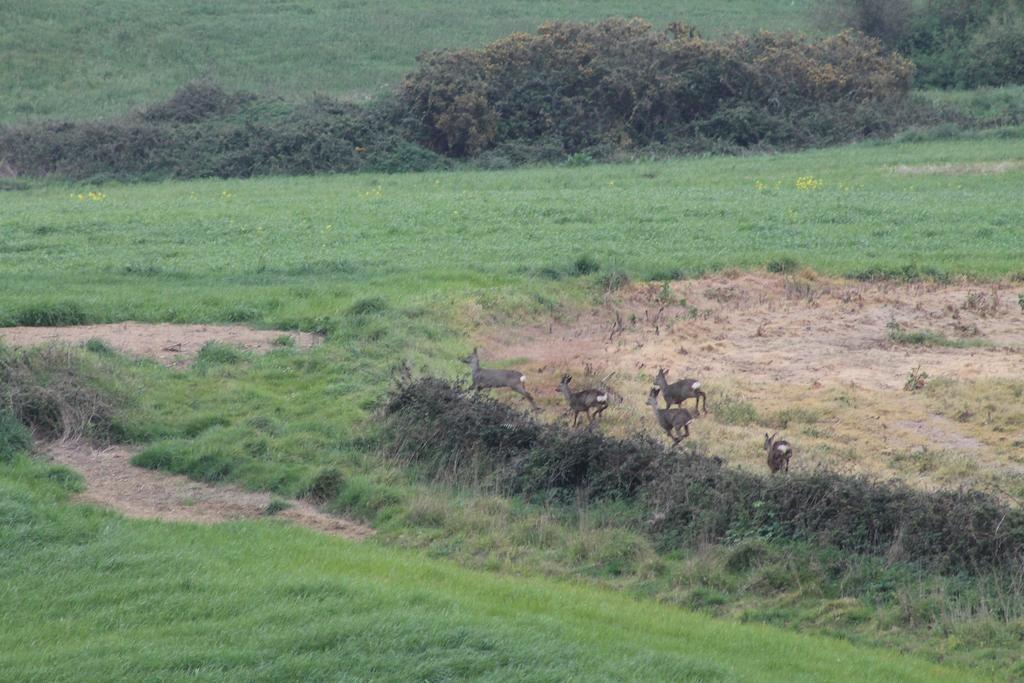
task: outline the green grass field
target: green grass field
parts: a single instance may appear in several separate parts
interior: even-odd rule
[[[1024,144],[1019,137],[911,144],[865,145],[785,155],[715,158],[578,168],[556,167],[498,172],[470,172],[157,183],[146,185],[108,185],[90,196],[89,189],[52,184],[4,194],[1,268],[7,285],[0,294],[0,322],[11,324],[26,305],[74,302],[89,320],[250,321],[280,327],[342,314],[355,299],[379,296],[407,308],[457,297],[489,297],[496,287],[515,287],[519,298],[565,290],[566,284],[553,285],[549,277],[570,271],[581,254],[595,258],[604,274],[619,270],[638,280],[687,276],[729,267],[751,268],[788,258],[830,275],[925,273],[995,278],[1021,273],[1024,246],[1018,238],[1020,166],[1003,173],[895,173],[941,169],[941,165],[1014,161],[1024,158]]]
[[[205,680],[432,680],[915,681],[969,681],[967,673],[884,652],[859,649],[834,640],[785,633],[768,627],[721,622],[662,606],[638,602],[615,593],[536,579],[510,578],[469,571],[413,553],[342,541],[265,522],[206,527],[127,521],[110,513],[66,505],[39,466],[20,461],[0,468],[0,678],[12,681]]]
[[[192,0],[157,2],[153,0],[13,0],[0,6],[0,90],[6,94],[0,103],[0,123],[43,118],[74,119],[121,114],[132,107],[166,98],[189,79],[210,78],[229,88],[306,97],[314,92],[364,98],[397,83],[414,67],[416,55],[425,50],[478,46],[514,31],[530,31],[549,20],[591,20],[614,16],[640,16],[659,25],[683,19],[711,35],[734,30],[769,29],[801,29],[809,26],[809,0],[732,0],[728,2],[648,0],[639,3],[620,0],[581,1],[521,0],[500,5],[418,2],[335,3],[318,0],[252,2],[231,0],[214,3]]]

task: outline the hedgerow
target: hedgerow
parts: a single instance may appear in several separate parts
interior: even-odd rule
[[[632,501],[645,507],[649,532],[665,547],[756,537],[808,541],[854,552],[916,562],[944,572],[1024,569],[1024,511],[1009,507],[989,495],[972,490],[918,491],[896,482],[884,482],[822,470],[786,476],[760,476],[730,468],[691,445],[673,451],[644,435],[613,439],[592,431],[571,431],[557,425],[542,424],[518,410],[436,378],[427,378],[396,387],[383,408],[382,448],[388,456],[430,478],[550,503],[615,499]]]

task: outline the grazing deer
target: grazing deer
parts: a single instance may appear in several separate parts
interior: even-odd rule
[[[699,414],[702,397],[704,406],[703,411],[707,415],[706,394],[700,388],[702,383],[693,379],[682,379],[670,384],[667,380],[667,373],[665,369],[659,368],[655,381],[655,386],[661,390],[666,403],[666,408],[670,408],[677,403],[681,408],[684,401],[690,398],[695,398],[695,414]]]
[[[766,432],[765,437],[764,447],[767,453],[767,460],[771,473],[774,474],[781,470],[788,472],[789,461],[793,453],[791,445],[785,440],[775,440],[777,433],[773,434],[770,438]]]
[[[478,391],[489,388],[509,388],[518,393],[528,400],[532,407],[536,409],[537,407],[532,396],[525,388],[526,375],[516,370],[485,369],[480,367],[477,348],[474,347],[473,352],[467,357],[461,360],[470,366],[472,375],[472,388]]]
[[[587,389],[577,392],[570,391],[569,384],[573,378],[566,374],[562,376],[560,385],[556,391],[562,393],[566,399],[573,414],[573,427],[577,426],[579,412],[583,412],[587,415],[589,424],[593,424],[595,419],[608,407],[608,395],[607,391],[596,389]],[[591,408],[596,412],[591,415]]]
[[[646,403],[652,407],[656,419],[659,425],[673,441],[675,446],[684,438],[689,436],[689,424],[695,418],[686,408],[669,408],[663,409],[659,407],[658,398],[659,389],[652,387]],[[678,433],[683,430],[682,435]]]

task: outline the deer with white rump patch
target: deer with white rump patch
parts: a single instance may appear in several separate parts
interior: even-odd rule
[[[793,452],[791,445],[786,440],[775,440],[777,433],[770,436],[766,432],[764,445],[767,455],[767,462],[772,474],[774,474],[781,470],[788,473],[789,462]]]
[[[509,388],[526,398],[533,407],[537,408],[532,396],[525,388],[526,375],[517,370],[484,369],[480,367],[477,348],[474,348],[472,353],[462,360],[470,366],[472,377],[471,387],[477,391],[490,388]]]
[[[593,424],[595,419],[608,407],[608,401],[609,397],[607,391],[596,389],[585,389],[574,393],[568,386],[572,379],[571,375],[564,374],[557,391],[563,394],[567,401],[570,409],[573,413],[573,427],[577,426],[579,413],[583,412],[587,415],[589,424]],[[595,412],[591,415],[592,408]]]
[[[658,398],[659,389],[652,388],[648,397],[647,404],[652,407],[656,419],[659,425],[673,441],[675,446],[684,438],[689,437],[689,430],[688,426],[694,419],[693,415],[685,408],[669,408],[663,409],[659,407]]]
[[[683,403],[690,398],[695,398],[695,414],[700,414],[701,401],[703,397],[703,412],[707,415],[706,394],[701,389],[701,383],[693,379],[682,379],[670,384],[667,380],[667,370],[659,368],[655,381],[655,386],[660,389],[665,400],[667,409],[678,403],[681,408]]]

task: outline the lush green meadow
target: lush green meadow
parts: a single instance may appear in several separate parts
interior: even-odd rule
[[[413,307],[454,297],[491,296],[495,288],[514,285],[517,292],[573,290],[573,284],[552,284],[551,278],[570,272],[582,254],[596,260],[603,274],[620,271],[640,280],[687,276],[729,267],[760,267],[785,257],[830,275],[919,274],[996,278],[1020,273],[1024,248],[1019,238],[1021,167],[997,174],[967,170],[944,172],[940,165],[1014,161],[1024,158],[1021,136],[938,142],[856,146],[786,155],[712,158],[578,168],[566,166],[496,172],[463,172],[184,182],[94,188],[49,184],[3,194],[0,264],[7,285],[0,294],[0,323],[16,323],[19,309],[31,304],[73,302],[88,320],[247,321],[276,326],[311,325],[317,318],[341,315],[355,299],[383,296],[392,306]]]
[[[507,680],[842,681],[968,681],[971,674],[880,651],[860,650],[839,641],[789,634],[767,627],[719,622],[667,607],[641,603],[615,593],[540,580],[512,579],[462,569],[409,552],[357,544],[264,522],[206,527],[130,521],[93,509],[68,506],[40,466],[18,460],[0,468],[0,678],[13,681],[200,680]]]

